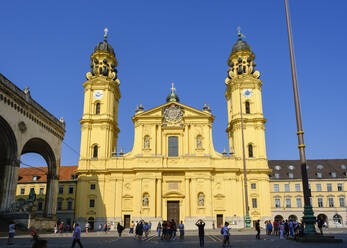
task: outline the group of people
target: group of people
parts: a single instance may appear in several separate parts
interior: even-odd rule
[[[272,223],[270,220],[266,220],[264,224],[265,224],[266,234],[268,235],[272,235],[279,236],[280,240],[289,237],[294,237],[292,238],[301,237],[304,235],[304,225],[296,220],[274,220]],[[256,239],[260,239],[260,220],[257,220],[256,225],[255,223],[255,228],[257,232],[256,237]]]
[[[137,222],[135,224],[133,220],[131,224],[130,223],[130,228],[129,233],[134,233],[134,228],[135,230],[135,238],[142,240],[143,234],[145,234],[145,238],[148,238],[149,232],[150,234],[151,226],[152,226],[151,222],[146,222],[143,220],[139,221],[135,221]]]
[[[176,238],[177,230],[177,226],[179,229],[180,235],[180,239],[183,239],[184,237],[184,225],[182,220],[178,226],[173,218],[171,221],[163,221],[162,225],[160,222],[159,222],[157,226],[157,230],[156,230],[158,235],[158,239],[165,240],[175,240]]]
[[[54,229],[54,233],[59,233],[68,232],[72,231],[72,229],[71,225],[63,222],[59,222],[55,225]]]

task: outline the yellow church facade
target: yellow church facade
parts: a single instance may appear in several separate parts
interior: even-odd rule
[[[77,172],[78,176],[76,206],[76,219],[82,225],[87,221],[95,226],[107,222],[113,224],[120,222],[128,226],[130,221],[141,220],[150,221],[154,227],[158,221],[170,219],[184,222],[186,229],[193,229],[196,221],[203,218],[208,228],[217,227],[227,220],[236,228],[244,227],[246,214],[243,160],[244,153],[246,162],[249,214],[252,221],[259,219],[263,221],[271,218],[271,204],[268,161],[266,156],[264,126],[266,121],[263,116],[260,73],[255,70],[254,55],[248,44],[239,37],[233,47],[228,62],[228,76],[225,81],[226,87],[225,95],[228,118],[226,137],[229,142],[229,153],[219,153],[215,151],[212,138],[212,128],[214,117],[206,105],[200,110],[188,106],[180,101],[173,84],[169,94],[163,104],[145,111],[140,105],[132,119],[134,126],[134,142],[132,150],[125,154],[117,148],[118,128],[118,107],[121,96],[120,89],[120,82],[117,76],[117,62],[114,51],[106,38],[96,46],[91,57],[91,71],[86,74],[87,80],[84,84],[84,108],[81,122],[81,139],[80,158]],[[241,109],[243,114],[244,152],[243,151],[241,125]]]

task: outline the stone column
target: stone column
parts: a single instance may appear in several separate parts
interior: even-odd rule
[[[160,179],[157,179],[157,197],[156,195],[157,199],[157,212],[156,214],[158,218],[162,217],[162,200],[161,202],[162,194],[162,179],[158,178]]]
[[[58,183],[58,176],[51,173],[50,172],[47,176],[47,181],[46,192],[45,203],[44,216],[49,217],[51,217],[55,215],[56,213],[57,193]]]
[[[115,218],[120,217],[121,220],[122,218],[122,187],[123,179],[117,178],[116,181],[116,213]]]
[[[185,213],[186,217],[190,217],[191,213],[190,208],[191,208],[190,199],[190,180],[189,178],[185,178],[185,207],[186,205],[185,209]]]
[[[16,191],[18,176],[18,169],[17,162],[12,162],[12,164],[6,165],[5,166],[2,184],[2,190],[3,190],[2,194],[2,198],[0,204],[0,210],[4,210],[9,208],[13,202],[15,202]]]

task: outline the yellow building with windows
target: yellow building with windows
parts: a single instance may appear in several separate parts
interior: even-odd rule
[[[25,168],[19,168],[18,175],[17,187],[16,192],[16,202],[22,202],[28,199],[30,191],[33,187],[36,195],[36,200],[33,207],[34,213],[41,215],[43,214],[44,206],[46,199],[46,191],[48,167],[29,167]],[[76,172],[77,166],[61,166],[60,171],[58,187],[57,202],[56,216],[58,221],[62,221],[67,224],[71,225],[75,218],[75,200],[77,179]]]
[[[347,185],[347,159],[329,159],[325,160],[307,160],[307,168],[311,193],[311,203],[316,217],[322,218],[328,227],[347,227],[347,221],[346,189]],[[301,175],[300,161],[294,160],[269,160],[269,166],[272,170],[270,183],[272,219],[300,219],[303,215],[303,206],[304,202]]]
[[[255,57],[248,44],[239,37],[233,47],[228,60],[228,76],[225,81],[226,87],[225,93],[228,118],[227,137],[229,141],[229,153],[219,153],[215,151],[212,138],[212,127],[214,118],[208,106],[198,109],[192,108],[179,99],[173,84],[165,102],[158,106],[145,111],[141,105],[132,119],[134,126],[134,142],[132,150],[124,155],[122,151],[117,154],[118,120],[118,107],[121,96],[120,89],[120,82],[117,76],[117,62],[113,48],[108,42],[105,34],[105,40],[96,46],[91,56],[91,71],[86,74],[87,80],[84,84],[84,107],[81,122],[81,143],[78,176],[76,216],[78,222],[83,225],[87,221],[95,225],[106,222],[115,223],[121,221],[127,226],[131,220],[143,219],[151,222],[154,227],[158,221],[169,219],[183,220],[187,229],[193,228],[197,219],[204,219],[208,228],[221,225],[224,221],[228,221],[235,227],[243,227],[246,213],[243,168],[242,160],[243,156],[241,132],[241,107],[243,113],[248,185],[249,214],[252,220],[265,220],[271,217],[269,169],[266,155],[264,125],[266,121],[263,117],[260,72],[255,70]]]

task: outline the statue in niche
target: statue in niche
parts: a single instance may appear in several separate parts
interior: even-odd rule
[[[145,136],[144,141],[144,147],[145,149],[149,149],[150,147],[150,140],[149,136]]]
[[[149,199],[148,194],[144,194],[142,201],[142,205],[147,207],[148,205],[149,207]]]
[[[198,200],[198,205],[200,206],[204,206],[204,194],[203,193],[199,193]]]
[[[199,134],[199,137],[198,135],[196,141],[197,143],[197,148],[200,149],[202,148],[202,138]]]

